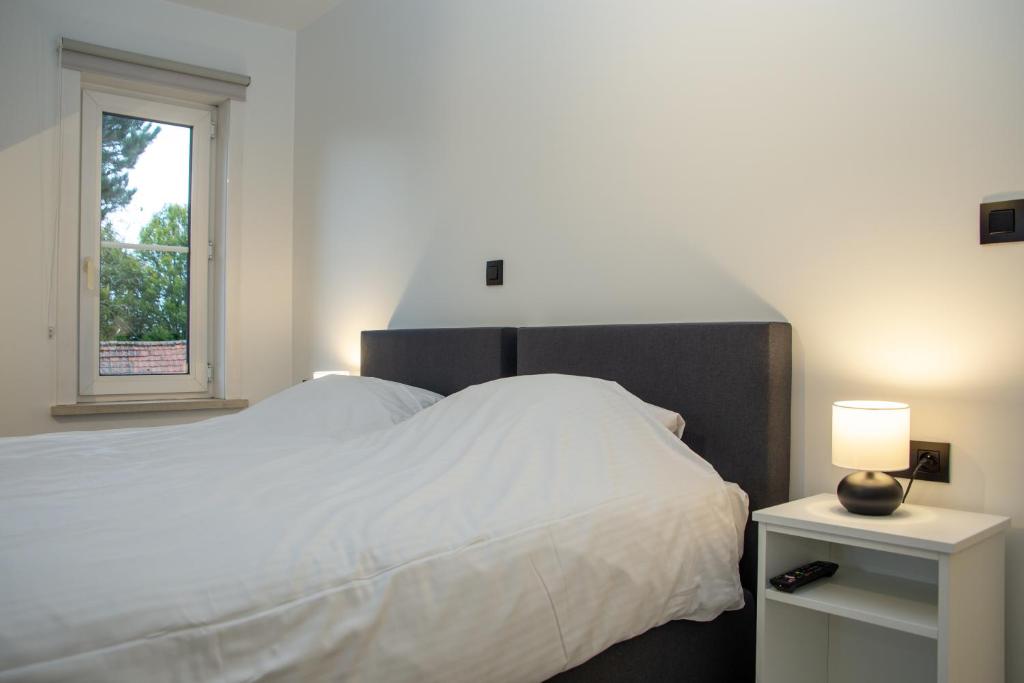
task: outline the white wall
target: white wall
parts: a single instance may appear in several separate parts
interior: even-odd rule
[[[234,19],[157,0],[1,0],[0,5],[0,219],[4,247],[0,252],[0,436],[58,430],[173,423],[210,416],[204,413],[53,419],[49,414],[56,388],[54,343],[47,339],[49,268],[56,207],[57,127],[57,40],[60,36],[205,66],[252,75],[245,114],[242,207],[240,332],[241,396],[255,400],[289,385],[292,377],[291,280],[295,33]]]
[[[296,128],[295,237],[295,378],[319,367],[358,366],[358,331],[383,327],[768,319],[790,321],[794,327],[793,496],[831,490],[843,473],[830,465],[830,403],[849,396],[900,399],[912,403],[914,438],[952,442],[952,485],[917,483],[913,501],[1012,515],[1009,577],[1024,576],[1024,244],[978,245],[977,206],[986,196],[1024,192],[1024,4],[1017,1],[765,2],[586,0],[431,1],[349,0],[298,36]],[[1009,680],[1024,680],[1024,586],[1009,580]],[[505,258],[505,286],[484,287],[484,260]]]

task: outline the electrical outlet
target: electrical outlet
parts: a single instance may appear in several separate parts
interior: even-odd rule
[[[908,458],[908,469],[888,473],[895,477],[909,478],[923,457],[930,454],[939,463],[935,465],[926,462],[919,471],[916,478],[920,480],[950,483],[950,444],[941,442],[910,441]]]
[[[937,474],[941,472],[941,456],[939,451],[927,449],[916,449],[916,452],[911,454],[911,462],[916,455],[918,463],[914,466],[920,465],[919,475],[923,473],[933,474]]]

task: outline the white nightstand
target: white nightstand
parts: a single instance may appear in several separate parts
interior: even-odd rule
[[[753,512],[753,519],[759,523],[759,557],[757,605],[757,667],[759,683],[935,682],[944,683],[1001,683],[1004,679],[1004,610],[1006,517],[906,504],[889,517],[869,517],[848,513],[833,494],[822,494]],[[787,595],[771,587],[767,579],[813,560],[829,560],[840,564],[837,573]]]

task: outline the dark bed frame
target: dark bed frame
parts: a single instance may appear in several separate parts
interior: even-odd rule
[[[750,497],[750,511],[788,501],[790,436],[791,328],[787,323],[747,323],[743,322],[505,328],[467,328],[366,331],[362,333],[362,374],[414,385],[448,395],[471,385],[518,374],[562,373],[614,380],[643,400],[679,412],[687,420],[683,440],[717,469],[724,479],[738,483]],[[745,609],[724,613],[712,622],[673,621],[609,648],[585,663],[549,679],[555,683],[698,681],[703,682],[754,681],[756,563],[757,543],[753,525],[748,523],[740,574],[747,596]]]

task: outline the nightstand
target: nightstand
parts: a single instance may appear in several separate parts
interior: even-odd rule
[[[757,604],[757,670],[759,683],[844,683],[856,681],[914,683],[1001,683],[1004,679],[1004,648],[1005,530],[1010,525],[1007,517],[906,504],[887,517],[860,516],[845,511],[834,494],[822,494],[756,511],[752,514],[760,529]],[[813,560],[829,560],[840,564],[837,573],[788,594],[772,588],[767,579]]]

